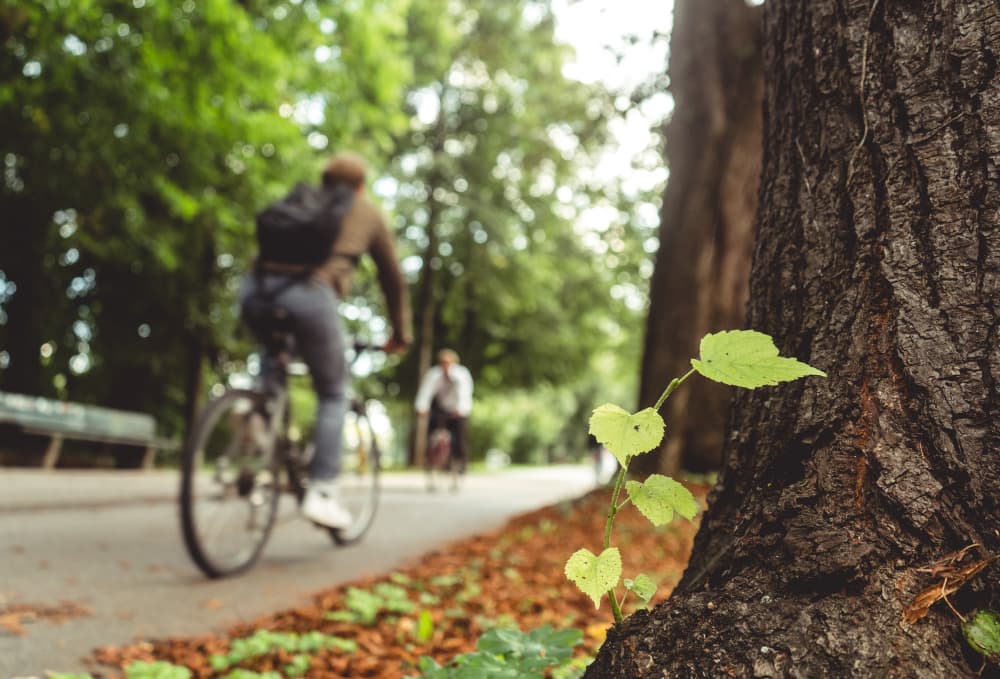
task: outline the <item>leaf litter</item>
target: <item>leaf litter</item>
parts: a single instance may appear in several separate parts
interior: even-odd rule
[[[195,679],[217,679],[229,672],[212,668],[211,657],[228,653],[232,640],[249,637],[261,630],[301,634],[317,632],[356,642],[357,651],[350,653],[335,649],[319,649],[308,657],[309,668],[305,676],[326,679],[346,677],[374,677],[392,679],[418,674],[417,659],[426,655],[443,664],[456,655],[473,651],[481,633],[497,627],[518,627],[526,631],[544,625],[581,629],[585,638],[574,654],[581,658],[593,656],[602,643],[609,623],[607,611],[595,610],[593,602],[563,576],[563,567],[574,546],[601,549],[594,537],[602,534],[611,490],[602,488],[575,499],[516,517],[499,530],[449,544],[388,575],[345,584],[315,593],[311,604],[274,613],[230,628],[228,635],[207,635],[141,641],[129,646],[97,648],[92,660],[108,669],[95,676],[116,677],[133,661],[165,661],[189,668]],[[636,511],[623,511],[616,519],[616,546],[621,548],[624,574],[646,573],[657,585],[649,606],[666,599],[684,572],[698,522],[677,521],[655,529]],[[350,590],[389,591],[388,586],[400,587],[413,605],[412,612],[400,613],[398,605],[379,609],[372,624],[370,611],[352,618],[347,605]],[[240,662],[239,668],[259,672],[281,672],[293,658],[288,652],[278,650]],[[709,486],[687,484],[703,508]],[[627,615],[643,604],[631,594],[622,609]]]

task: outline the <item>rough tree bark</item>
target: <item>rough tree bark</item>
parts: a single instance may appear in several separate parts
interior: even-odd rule
[[[759,182],[761,147],[761,100],[760,7],[749,7],[744,0],[677,0],[669,72],[676,109],[666,130],[666,151],[671,171],[661,211],[660,242],[652,282],[639,396],[640,407],[652,406],[669,380],[689,370],[688,359],[697,354],[699,338],[709,331],[743,327],[753,240],[752,234]],[[663,413],[674,428],[662,448],[634,461],[636,471],[676,474],[680,467],[701,471],[720,469],[725,419],[733,392],[724,386],[704,381],[675,395]]]
[[[1000,552],[1000,420],[998,416],[1000,260],[1000,81],[996,51],[1000,43],[1000,8],[994,0],[893,1],[867,0],[767,0],[764,11],[764,162],[748,324],[775,336],[782,351],[828,371],[829,377],[739,393],[726,447],[727,461],[683,580],[669,601],[614,628],[585,677],[974,677],[982,662],[962,641],[957,615],[942,601],[913,624],[901,620],[919,592],[943,586],[943,575],[925,569],[971,544],[956,565],[988,564],[948,599],[959,614],[980,607],[1000,608],[1000,568],[990,557]]]

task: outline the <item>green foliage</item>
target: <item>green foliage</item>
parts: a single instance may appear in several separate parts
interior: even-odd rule
[[[125,675],[126,679],[190,679],[192,672],[187,668],[174,665],[165,661],[145,662],[139,662],[131,663],[126,669]]]
[[[988,610],[978,610],[971,618],[963,622],[962,628],[965,639],[972,648],[996,665],[1000,666],[1000,617],[996,612]]]
[[[600,360],[603,375],[633,371],[646,279],[640,272],[656,223],[642,216],[659,187],[626,194],[611,180],[594,181],[592,171],[608,140],[608,122],[619,116],[607,91],[563,77],[570,50],[556,42],[551,6],[531,0],[385,0],[282,2],[239,0],[187,3],[98,0],[0,0],[0,66],[11,76],[0,83],[0,116],[7,181],[0,185],[0,211],[23,235],[0,248],[0,281],[15,281],[18,291],[8,300],[0,291],[0,341],[12,364],[0,373],[0,388],[151,412],[166,437],[180,434],[185,413],[225,373],[238,371],[251,342],[235,315],[235,292],[253,249],[253,213],[295,181],[314,179],[326,153],[349,146],[374,160],[373,191],[393,213],[412,284],[433,270],[435,343],[455,345],[477,377],[477,398],[531,388],[556,394],[562,412],[593,407],[584,383]],[[563,429],[535,403],[504,424],[493,418],[469,433],[528,462],[544,451],[575,452],[585,415]],[[367,313],[377,297],[368,267],[349,300]],[[411,358],[387,393],[409,398],[415,379]],[[40,344],[53,346],[53,355],[38,362]],[[607,217],[584,219],[594,207]],[[575,293],[538,295],[538,289]]]
[[[415,634],[415,638],[418,643],[425,643],[429,641],[433,635],[434,629],[434,622],[431,612],[427,610],[422,610],[418,616]]]
[[[0,67],[11,76],[0,83],[0,120],[8,178],[0,187],[0,213],[19,225],[21,235],[0,249],[0,278],[16,283],[17,291],[0,308],[0,344],[10,353],[11,369],[0,372],[3,388],[153,412],[169,434],[178,432],[182,413],[200,394],[200,366],[246,353],[248,339],[235,333],[234,292],[253,249],[253,212],[297,180],[316,179],[322,156],[344,145],[376,157],[409,122],[398,104],[414,70],[407,46],[409,0],[318,1],[302,3],[224,0],[190,3],[99,0],[0,1]],[[51,341],[53,355],[39,365],[38,346]],[[440,57],[432,43],[423,59]]]
[[[626,490],[631,501],[642,514],[655,526],[660,526],[670,522],[675,512],[690,520],[697,514],[698,505],[690,491],[681,484],[666,476],[655,474],[647,478],[644,482],[632,481],[626,482]]]
[[[628,464],[629,458],[637,454],[651,450],[659,444],[664,435],[664,423],[660,415],[650,407],[632,414],[619,407],[611,404],[605,404],[595,409],[590,419],[590,432],[603,444],[608,448],[623,466]]]
[[[547,670],[563,665],[570,660],[573,648],[581,641],[582,635],[579,630],[554,630],[547,625],[527,633],[514,629],[495,629],[487,632],[479,638],[476,652],[459,655],[443,667],[429,657],[422,657],[418,663],[422,679],[511,679],[543,679]]]
[[[346,609],[326,613],[324,617],[331,620],[358,623],[369,626],[375,624],[379,615],[385,612],[394,613],[409,613],[415,610],[416,606],[409,598],[407,591],[402,587],[388,583],[379,583],[370,591],[352,587],[347,590],[344,603]]]
[[[656,589],[656,585],[648,575],[644,574],[638,574],[634,580],[626,578],[623,583],[626,589],[634,594],[645,605],[655,595]]]
[[[293,659],[285,666],[285,674],[289,677],[293,677],[304,676],[311,667],[310,656],[305,654],[297,654],[291,658]]]
[[[249,637],[234,640],[231,644],[229,652],[225,655],[213,655],[209,660],[211,667],[219,672],[247,660],[279,651],[284,651],[290,654],[308,654],[324,649],[331,649],[346,653],[354,653],[357,649],[357,644],[352,640],[344,639],[314,631],[302,634],[259,630]]]
[[[600,601],[604,594],[617,586],[622,574],[622,564],[620,552],[617,548],[607,548],[598,556],[586,549],[580,549],[571,556],[565,566],[565,574],[567,578],[576,584],[579,589],[593,600],[596,608],[600,608]]]
[[[221,679],[284,679],[280,673],[272,671],[259,672],[237,668],[223,675]]]
[[[188,679],[192,678],[192,672],[187,668],[163,661],[146,662],[142,661],[136,661],[127,666],[125,670],[125,679]],[[46,675],[51,679],[93,679],[92,675],[88,673],[79,674],[53,672]]]
[[[826,377],[826,373],[793,358],[780,357],[778,349],[768,335],[755,331],[735,330],[709,334],[702,338],[700,345],[700,360],[692,359],[691,364],[702,375],[714,381],[729,385],[753,389],[761,386],[772,385],[809,376]]]
[[[401,234],[418,317],[424,308],[433,318],[433,335],[417,340],[455,347],[477,379],[477,397],[576,381],[585,373],[595,355],[608,354],[641,331],[640,303],[629,307],[612,301],[611,289],[643,290],[646,283],[634,274],[647,258],[639,228],[626,214],[640,198],[621,199],[614,181],[591,182],[593,168],[608,138],[607,121],[617,115],[608,92],[564,77],[563,68],[571,53],[555,41],[555,21],[550,4],[524,0],[432,1],[413,8],[410,24],[437,37],[442,23],[429,17],[447,17],[451,24],[443,43],[452,49],[447,59],[418,59],[417,84],[408,97],[411,128],[399,138],[391,175],[400,184],[390,197]],[[514,447],[496,444],[516,456],[545,443],[543,439],[517,441]],[[599,205],[607,221],[590,226],[581,214]],[[401,373],[406,393],[414,388],[414,357]],[[415,51],[436,39],[413,34]],[[539,290],[572,290],[573,294],[538,294]]]
[[[484,455],[490,449],[498,449],[509,454],[514,464],[530,464],[546,462],[548,452],[553,457],[565,457],[583,449],[582,441],[567,440],[569,434],[585,433],[585,424],[574,418],[580,399],[589,399],[589,395],[571,383],[560,385],[541,385],[535,389],[526,389],[486,392],[480,396],[477,388],[475,413],[469,422],[469,449],[471,453]],[[567,425],[572,421],[575,427]]]
[[[610,503],[604,537],[604,550],[599,558],[585,549],[578,550],[567,560],[565,575],[599,607],[603,593],[608,592],[614,619],[619,623],[622,619],[621,606],[614,591],[622,572],[620,554],[610,543],[615,516],[629,501],[656,526],[667,524],[676,512],[691,520],[697,514],[698,506],[691,493],[673,479],[657,474],[651,475],[645,482],[625,481],[630,457],[656,447],[662,441],[664,425],[657,411],[671,394],[695,371],[718,382],[751,388],[774,384],[812,375],[826,377],[825,373],[797,360],[778,356],[778,350],[769,336],[755,331],[726,331],[707,335],[701,340],[701,361],[692,359],[693,370],[669,383],[654,407],[632,414],[615,405],[606,404],[594,409],[590,422],[590,432],[613,453],[621,464]],[[635,580],[625,579],[626,590],[635,592],[644,602],[655,593],[655,588],[646,576],[637,576]],[[618,505],[623,484],[630,498]],[[601,561],[609,554],[606,564]]]
[[[587,667],[593,660],[593,658],[585,657],[577,657],[570,660],[567,664],[554,668],[551,673],[552,679],[579,679],[584,676]]]

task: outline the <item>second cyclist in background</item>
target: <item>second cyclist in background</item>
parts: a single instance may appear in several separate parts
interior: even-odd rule
[[[368,254],[375,262],[393,330],[384,351],[403,352],[410,342],[407,288],[398,263],[393,236],[378,208],[364,195],[366,167],[361,157],[348,153],[333,155],[322,173],[320,188],[302,184],[258,215],[257,234],[260,251],[252,272],[244,279],[240,293],[242,316],[256,334],[263,337],[268,331],[268,319],[279,315],[291,320],[297,351],[308,367],[317,399],[314,454],[309,469],[310,480],[301,511],[311,521],[330,528],[341,528],[350,524],[352,518],[335,496],[347,402],[346,393],[347,372],[344,334],[338,312],[339,301],[348,293],[356,265],[362,255]]]
[[[473,381],[468,369],[461,365],[458,354],[450,349],[442,349],[438,354],[438,364],[427,371],[422,380],[417,393],[415,404],[416,412],[421,416],[430,416],[430,425],[428,430],[431,434],[437,429],[445,428],[451,434],[451,463],[457,466],[458,473],[463,474],[467,465],[466,426],[472,407]]]

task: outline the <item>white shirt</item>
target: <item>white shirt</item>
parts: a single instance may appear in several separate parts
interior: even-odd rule
[[[469,372],[465,367],[459,364],[449,366],[448,377],[451,382],[455,399],[454,410],[462,417],[468,417],[472,407],[473,381]],[[415,405],[417,412],[429,412],[434,396],[443,395],[445,391],[452,391],[448,386],[443,369],[439,366],[434,366],[429,369],[422,380],[416,396]]]

